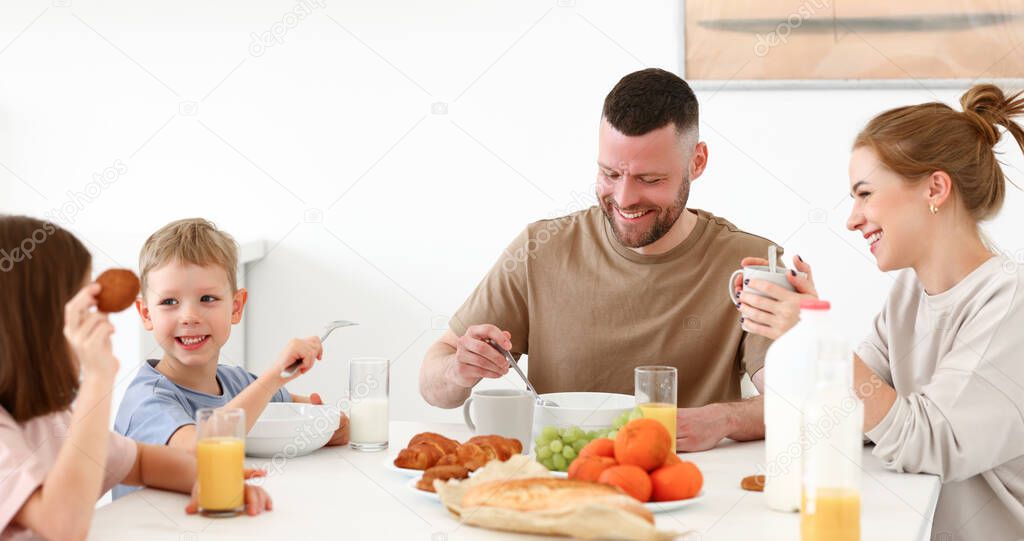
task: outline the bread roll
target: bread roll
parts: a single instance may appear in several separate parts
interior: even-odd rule
[[[653,516],[644,505],[614,487],[581,481],[552,478],[546,468],[526,456],[516,455],[506,462],[492,461],[467,480],[434,481],[434,487],[444,505],[463,523],[485,528],[516,532],[568,536],[580,539],[616,539],[642,541],[664,541],[678,537],[681,533],[658,530],[654,525]]]
[[[467,490],[462,499],[462,507],[466,509],[477,507],[496,507],[521,511],[551,511],[574,508],[586,503],[600,503],[619,508],[633,514],[649,523],[654,524],[653,514],[638,501],[625,495],[620,489],[607,485],[584,481],[555,478],[550,477],[491,481],[479,483]]]

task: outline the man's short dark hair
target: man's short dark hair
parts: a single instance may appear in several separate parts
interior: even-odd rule
[[[603,108],[603,117],[619,132],[628,136],[639,136],[673,123],[677,133],[683,133],[698,126],[698,103],[690,86],[682,79],[673,73],[657,68],[649,68],[628,74],[619,81],[606,97]]]

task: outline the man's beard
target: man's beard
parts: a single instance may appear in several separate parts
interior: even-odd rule
[[[611,196],[599,200],[601,204],[601,208],[619,243],[630,248],[640,248],[651,244],[662,238],[673,226],[685,210],[688,199],[690,181],[687,175],[683,180],[676,198],[671,207],[656,209],[657,215],[654,222],[647,230],[638,232],[627,232],[620,229],[614,215],[616,211]]]

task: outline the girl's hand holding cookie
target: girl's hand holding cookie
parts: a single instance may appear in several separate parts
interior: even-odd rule
[[[112,380],[119,368],[119,362],[113,354],[111,340],[114,329],[106,314],[91,310],[97,303],[96,297],[102,287],[97,283],[90,283],[80,290],[65,306],[65,312],[63,333],[83,374],[83,378],[98,377]]]

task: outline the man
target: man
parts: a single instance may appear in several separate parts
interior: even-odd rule
[[[482,378],[499,378],[509,370],[506,360],[485,341],[490,339],[517,354],[529,354],[529,379],[538,392],[598,391],[634,394],[634,367],[652,364],[676,366],[678,370],[678,451],[707,450],[727,436],[738,441],[764,438],[762,397],[740,401],[740,380],[745,370],[762,391],[762,368],[769,339],[743,332],[736,308],[722,293],[730,275],[744,256],[764,254],[772,242],[741,231],[727,221],[705,211],[686,208],[690,184],[702,174],[708,161],[708,146],[698,138],[698,104],[690,87],[681,78],[660,69],[646,69],[625,76],[605,98],[599,134],[599,152],[596,191],[598,206],[559,218],[531,223],[510,246],[450,322],[450,329],[428,350],[420,371],[420,392],[431,405],[448,408],[460,406]]]

